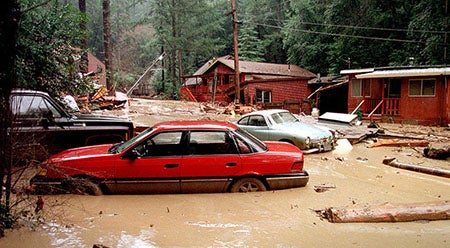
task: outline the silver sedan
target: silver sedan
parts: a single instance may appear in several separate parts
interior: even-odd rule
[[[328,151],[334,149],[335,139],[333,132],[325,128],[302,122],[289,111],[280,109],[275,109],[273,110],[265,110],[252,112],[241,117],[236,123],[241,128],[249,132],[261,140],[274,141],[283,141],[291,143],[300,148],[305,153]]]

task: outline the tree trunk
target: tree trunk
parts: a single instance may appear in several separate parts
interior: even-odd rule
[[[330,208],[323,210],[316,210],[315,212],[319,214],[323,218],[328,220],[329,222],[338,223],[367,222],[402,222],[424,220],[446,220],[450,219],[450,201],[445,201],[443,202],[420,203],[410,204],[404,204],[396,205],[388,204],[370,207],[352,207]]]
[[[12,158],[12,153],[11,149],[12,145],[11,137],[8,133],[8,129],[11,125],[12,118],[10,114],[10,109],[9,98],[11,91],[17,84],[17,78],[15,69],[16,47],[18,36],[19,24],[21,17],[20,6],[17,0],[3,0],[0,4],[0,15],[3,17],[0,21],[0,58],[2,58],[2,63],[0,63],[0,141],[0,169],[0,202],[4,203],[5,207],[0,209],[1,216],[8,216],[10,211],[11,180]],[[3,223],[0,223],[0,237],[4,237],[4,228]]]
[[[83,19],[80,24],[80,29],[82,30],[83,34],[83,35],[80,47],[81,51],[80,72],[83,73],[87,73],[88,71],[88,64],[87,43],[87,36],[86,9],[86,0],[79,0],[79,9],[83,16]]]
[[[435,168],[417,165],[401,163],[399,162],[394,158],[393,158],[388,157],[383,160],[383,164],[385,164],[394,167],[413,171],[443,177],[450,178],[450,170],[443,169],[439,168]]]
[[[175,89],[176,85],[176,61],[177,61],[176,56],[176,47],[173,45],[171,48],[171,60],[170,58],[171,64],[171,70],[172,92],[172,100],[173,98],[173,93]],[[176,24],[177,26],[176,16],[177,15],[173,14],[170,16],[172,17],[171,21],[172,29],[172,36],[173,38],[177,37],[177,31]],[[176,5],[174,0],[172,0],[172,6],[175,7]]]
[[[111,60],[112,58],[110,42],[111,41],[110,20],[110,0],[103,0],[103,16],[104,48],[105,59],[106,77],[106,86],[109,91],[109,94],[112,95],[114,94],[114,86],[112,81],[111,72]]]
[[[176,94],[176,90],[177,90],[179,86],[181,86],[183,82],[182,81],[183,70],[182,61],[182,52],[180,51],[178,51],[178,76],[177,85],[173,85],[176,86],[173,88],[172,95],[175,99]]]

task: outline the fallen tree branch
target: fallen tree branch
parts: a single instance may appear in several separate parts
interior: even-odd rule
[[[328,191],[330,189],[335,189],[336,187],[336,185],[329,183],[325,183],[327,184],[315,185],[314,188],[315,192],[321,193],[322,192]]]
[[[450,201],[445,201],[443,202],[420,203],[396,205],[388,204],[370,207],[355,207],[327,208],[323,210],[314,210],[321,218],[326,219],[330,222],[335,223],[369,222],[403,222],[423,220],[446,220],[450,219]]]
[[[439,168],[434,168],[417,165],[401,163],[396,160],[396,158],[385,158],[382,163],[393,167],[419,172],[427,174],[449,178],[450,178],[450,170],[443,169]]]

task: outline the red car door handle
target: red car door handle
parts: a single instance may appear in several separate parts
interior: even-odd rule
[[[179,164],[167,164],[163,167],[168,168],[175,168],[179,166]]]
[[[230,162],[226,163],[226,166],[237,166],[237,163],[235,162]]]

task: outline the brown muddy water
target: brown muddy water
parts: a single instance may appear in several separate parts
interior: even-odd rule
[[[286,190],[249,193],[154,195],[108,195],[102,196],[52,195],[44,196],[44,208],[40,213],[40,225],[33,220],[23,221],[24,227],[7,232],[6,237],[0,239],[0,247],[92,247],[94,243],[109,247],[256,247],[446,247],[450,247],[450,221],[426,221],[395,223],[331,223],[318,217],[314,211],[331,207],[358,206],[375,206],[387,203],[402,204],[450,200],[450,179],[394,168],[381,163],[385,156],[396,157],[400,162],[450,169],[450,162],[423,158],[415,149],[388,147],[366,148],[364,142],[351,147],[345,142],[341,142],[333,152],[305,155],[305,169],[310,173],[310,181],[306,187]],[[131,102],[130,108],[115,114],[130,117],[135,123],[149,126],[160,121],[176,119],[223,119],[223,115],[215,113],[208,115],[200,111],[197,103],[149,101],[136,99]],[[333,184],[336,188],[320,193],[314,191],[314,185]]]
[[[389,147],[367,148],[362,143],[349,148],[343,143],[333,152],[306,155],[305,169],[310,173],[310,181],[306,187],[277,191],[247,193],[156,195],[116,195],[94,196],[62,195],[44,196],[45,203],[41,221],[45,223],[39,226],[32,222],[25,223],[25,227],[7,232],[5,238],[0,239],[0,247],[91,247],[95,244],[101,244],[108,247],[409,247],[450,247],[450,221],[426,221],[395,223],[357,223],[337,224],[322,220],[312,211],[329,207],[358,206],[373,206],[386,203],[399,204],[450,200],[450,179],[408,171],[387,166],[382,164],[383,156],[392,156],[404,163],[428,164],[449,169],[449,161],[440,161],[421,158],[414,150],[407,148],[402,149]],[[336,188],[320,193],[314,191],[314,186],[325,183],[334,184]]]

